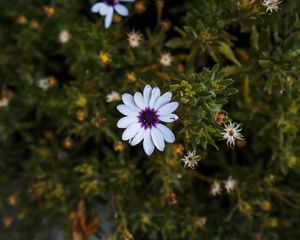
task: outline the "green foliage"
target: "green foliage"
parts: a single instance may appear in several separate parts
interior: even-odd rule
[[[298,239],[300,235],[299,225],[300,203],[300,80],[300,25],[298,16],[300,5],[298,1],[282,1],[277,11],[267,12],[261,1],[239,0],[140,1],[124,3],[130,11],[130,16],[120,19],[116,18],[109,29],[103,28],[103,17],[92,13],[90,9],[94,1],[68,0],[0,1],[0,209],[0,239],[75,239],[74,234],[79,202],[83,200],[87,205],[83,223],[93,223],[96,215],[101,217],[96,230],[89,228],[88,239],[199,240],[261,240]],[[116,108],[120,101],[107,101],[107,96],[113,91],[132,94],[143,89],[146,84],[159,87],[163,92],[172,91],[172,100],[180,102],[176,113],[179,117],[177,122],[166,124],[176,135],[175,143],[166,145],[164,152],[156,152],[148,158],[140,146],[133,147],[121,140],[121,130],[115,126],[121,116]],[[235,141],[235,147],[229,149],[221,134],[229,121],[241,123],[245,140]],[[144,39],[138,48],[128,47],[127,35],[133,28],[142,33]],[[185,168],[182,159],[189,151],[195,151],[200,160],[195,169]],[[165,66],[159,62],[162,53],[170,52],[173,60],[171,66]],[[211,196],[212,185],[220,182],[222,190],[221,195]],[[225,186],[230,175],[238,184],[228,193]],[[60,38],[63,32],[69,34],[66,42]]]
[[[215,65],[211,70],[205,68],[201,74],[192,74],[190,77],[182,76],[183,77],[175,80],[181,83],[179,84],[170,85],[172,91],[178,95],[181,103],[182,103],[181,107],[183,110],[181,120],[183,124],[182,132],[184,133],[186,142],[192,145],[192,149],[196,149],[197,145],[201,145],[203,149],[207,149],[207,144],[211,144],[218,149],[214,139],[218,138],[219,133],[214,124],[214,116],[216,112],[218,112],[227,101],[227,97],[237,92],[237,89],[227,87],[233,83],[233,79],[224,79],[222,73],[218,72],[219,66]]]

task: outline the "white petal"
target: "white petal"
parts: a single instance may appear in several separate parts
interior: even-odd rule
[[[165,122],[173,122],[177,120],[178,118],[178,116],[174,114],[167,114],[169,115],[159,116],[159,120]]]
[[[118,5],[114,5],[116,6],[114,7],[117,13],[118,13],[122,16],[128,16],[129,12],[127,8],[124,6],[120,4],[116,4]]]
[[[172,95],[172,93],[171,92],[167,92],[165,93],[161,96],[159,97],[154,106],[154,109],[157,110],[161,107],[167,103],[169,103],[171,99]]]
[[[153,108],[157,100],[160,96],[160,89],[158,87],[154,87],[152,90],[151,96],[149,104],[150,109],[151,108]]]
[[[125,141],[130,139],[134,137],[138,132],[141,128],[140,124],[139,123],[135,123],[131,125],[123,132],[122,136],[122,140],[124,140]]]
[[[151,95],[151,92],[152,88],[148,85],[146,85],[143,92],[144,99],[144,103],[146,107],[149,107],[149,103]]]
[[[109,9],[109,5],[108,7],[107,5],[103,3],[103,4],[100,9],[100,15],[103,16],[107,15]]]
[[[144,150],[147,155],[151,155],[152,154],[154,150],[154,146],[153,142],[151,138],[150,129],[148,129],[150,128],[146,129],[144,137],[143,146]]]
[[[120,104],[122,105],[118,105],[117,108],[121,113],[125,115],[134,117],[137,116],[138,112],[136,111],[124,104]]]
[[[165,115],[167,115],[171,113],[177,109],[179,105],[178,102],[173,102],[169,103],[163,106],[158,110],[158,114],[162,116]]]
[[[135,104],[133,96],[127,93],[126,93],[122,95],[122,99],[124,103],[124,104],[137,111],[139,110],[138,106]]]
[[[141,109],[145,109],[144,99],[143,96],[140,92],[136,92],[134,95],[134,100],[137,106]]]
[[[156,147],[157,148],[161,151],[163,151],[165,147],[164,139],[162,134],[158,129],[154,127],[155,128],[151,128],[151,137],[153,142]]]
[[[165,141],[169,143],[173,143],[175,141],[175,137],[172,131],[167,127],[162,124],[158,123],[156,127],[159,129],[162,134]]]
[[[141,128],[134,138],[129,142],[132,146],[134,146],[138,144],[143,140],[145,133],[145,129],[143,128]]]
[[[137,121],[139,120],[135,117],[125,117],[121,118],[118,122],[117,125],[118,128],[126,128],[130,126],[131,124],[139,122]]]
[[[109,28],[112,22],[113,16],[113,11],[114,11],[113,7],[106,7],[108,8],[107,11],[105,19],[105,28]]]
[[[99,10],[104,6],[102,5],[106,5],[103,3],[97,3],[93,5],[91,9],[91,10],[93,13],[97,13],[101,11]]]

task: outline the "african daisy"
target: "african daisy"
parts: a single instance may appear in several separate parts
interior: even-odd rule
[[[157,87],[151,88],[148,84],[144,89],[143,94],[140,92],[136,92],[133,97],[131,94],[126,93],[122,95],[123,104],[117,106],[117,109],[126,116],[118,120],[117,127],[126,129],[123,133],[122,138],[125,142],[128,140],[131,145],[134,146],[138,144],[143,140],[143,147],[146,154],[150,155],[154,152],[155,147],[161,151],[163,151],[165,147],[165,141],[172,144],[175,140],[175,137],[171,130],[159,122],[172,122],[178,119],[178,115],[171,113],[177,109],[179,104],[176,102],[170,102],[172,96],[172,92],[167,92],[161,95],[161,90]]]
[[[105,16],[105,20],[104,22],[105,28],[109,28],[112,22],[114,11],[115,11],[122,16],[128,16],[129,12],[127,8],[123,5],[118,2],[133,2],[136,0],[104,0],[103,2],[97,3],[93,5],[91,11],[94,13],[98,13],[102,16]]]

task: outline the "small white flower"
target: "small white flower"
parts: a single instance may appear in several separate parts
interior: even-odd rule
[[[70,39],[71,38],[70,33],[66,30],[62,30],[59,34],[59,41],[62,43],[67,43]]]
[[[172,144],[175,140],[175,137],[171,130],[159,122],[172,122],[178,119],[178,115],[171,113],[177,109],[179,104],[176,102],[170,102],[172,96],[172,92],[167,92],[161,95],[161,90],[157,87],[151,88],[148,84],[143,91],[143,95],[141,92],[137,92],[133,95],[125,93],[121,96],[124,104],[117,106],[117,109],[126,116],[120,119],[117,124],[117,128],[126,128],[122,136],[122,140],[127,141],[127,139],[132,146],[138,145],[143,139],[143,147],[146,154],[150,155],[154,152],[155,147],[161,151],[163,151],[165,147],[165,141]]]
[[[112,102],[121,100],[121,96],[118,92],[114,91],[111,92],[111,93],[106,96],[106,102]]]
[[[9,98],[5,97],[4,97],[0,99],[0,107],[4,107],[8,106],[9,102]]]
[[[163,53],[162,55],[161,53],[160,62],[163,66],[164,66],[168,67],[172,65],[171,64],[173,60],[173,59],[170,53]]]
[[[196,219],[195,224],[198,228],[203,228],[207,221],[207,218],[205,217],[200,217]]]
[[[129,14],[129,12],[127,8],[123,5],[118,2],[133,2],[136,0],[104,0],[103,2],[97,3],[92,6],[91,11],[94,13],[98,13],[102,16],[105,16],[105,28],[109,28],[112,22],[114,11],[115,11],[122,16],[128,16]]]
[[[233,191],[237,183],[236,180],[232,179],[231,175],[226,182],[225,180],[224,186],[227,192],[229,193]]]
[[[268,12],[273,13],[271,12],[276,11],[280,8],[279,7],[278,5],[282,3],[282,0],[263,0],[262,2],[262,6],[263,4],[266,8],[267,6],[266,12]]]
[[[198,165],[198,161],[200,161],[200,156],[198,155],[196,155],[196,151],[188,151],[188,154],[181,159],[184,163],[184,167],[188,167],[192,169],[193,169]]]
[[[46,90],[50,87],[49,82],[47,76],[46,78],[42,78],[38,80],[37,85],[39,87],[44,90]]]
[[[226,123],[222,133],[224,141],[225,140],[227,140],[227,145],[231,147],[232,149],[235,145],[235,140],[237,139],[241,140],[243,139],[243,135],[240,132],[242,129],[240,125],[241,124],[233,123],[230,121],[227,125]]]
[[[221,189],[222,191],[221,186],[221,184],[217,181],[215,181],[211,186],[211,190],[210,192],[212,196],[220,195],[221,193]]]
[[[142,34],[140,32],[136,32],[135,30],[130,31],[132,32],[127,33],[127,37],[128,37],[127,39],[130,47],[134,48],[138,47],[143,39]]]

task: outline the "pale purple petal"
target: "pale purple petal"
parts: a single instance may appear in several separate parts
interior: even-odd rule
[[[163,106],[158,110],[158,114],[161,116],[167,115],[171,113],[177,109],[179,105],[178,102],[172,102],[170,103],[169,103]]]
[[[117,13],[121,15],[122,16],[128,16],[129,12],[127,8],[124,6],[120,4],[118,4],[114,6],[115,9]]]
[[[107,15],[108,12],[110,7],[103,3],[103,4],[100,9],[100,15],[103,16]]]
[[[167,92],[165,93],[157,99],[157,100],[154,106],[154,109],[157,110],[161,107],[170,102],[172,95],[172,93],[171,92]]]
[[[122,95],[122,99],[124,103],[124,104],[137,111],[139,110],[138,106],[135,104],[133,96],[127,93],[126,93]]]
[[[117,108],[121,113],[125,115],[134,117],[137,116],[138,112],[136,111],[124,104],[120,104],[122,105],[118,105]]]
[[[103,3],[97,3],[93,5],[91,9],[92,12],[95,13],[99,13],[101,8],[104,7],[102,6],[106,4]]]
[[[154,87],[152,90],[151,96],[149,104],[150,109],[151,108],[153,108],[157,100],[160,96],[160,89],[158,87]]]
[[[134,95],[134,100],[137,106],[141,109],[145,109],[144,99],[143,96],[140,92],[136,92]]]
[[[158,123],[160,124],[156,124],[158,125],[156,126],[162,134],[165,141],[169,143],[173,143],[175,141],[175,137],[172,131],[167,127],[162,124]]]
[[[151,128],[151,137],[153,142],[157,149],[160,149],[158,150],[163,151],[165,147],[164,139],[162,134],[159,130],[155,128]]]
[[[143,146],[144,150],[147,155],[151,155],[152,154],[154,150],[154,146],[153,142],[151,138],[150,130],[149,128],[145,130],[144,140],[143,142]]]
[[[130,126],[131,124],[139,122],[137,121],[139,120],[135,117],[125,117],[121,118],[118,122],[117,125],[118,128],[126,128]]]
[[[111,7],[108,7],[108,8],[105,19],[105,28],[109,28],[112,22],[113,16],[113,11],[114,11],[113,7],[109,6]]]
[[[122,140],[124,140],[125,141],[130,139],[134,137],[138,132],[141,128],[140,124],[139,123],[135,123],[131,125],[123,132],[122,136]]]
[[[134,138],[129,141],[129,143],[133,146],[137,145],[138,144],[143,140],[145,133],[145,129],[143,128],[141,128],[137,134],[136,134]]]
[[[150,98],[151,96],[151,92],[152,88],[148,85],[146,85],[143,92],[144,102],[145,106],[148,107],[149,107]]]
[[[172,122],[173,122],[177,120],[178,118],[178,116],[174,114],[169,114],[167,115],[161,116],[160,115],[159,120],[163,122],[169,122],[167,123]]]

